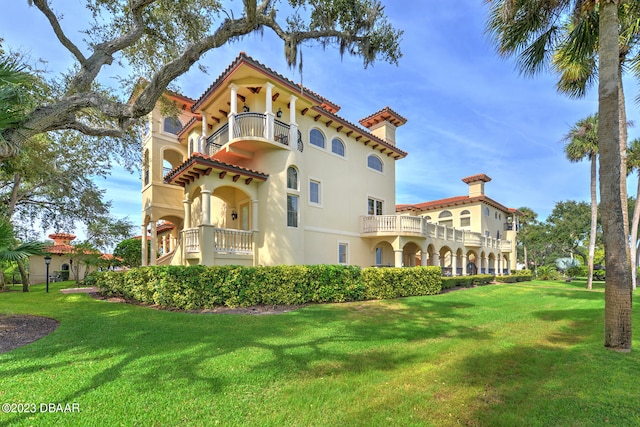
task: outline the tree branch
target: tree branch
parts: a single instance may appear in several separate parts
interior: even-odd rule
[[[33,0],[33,4],[43,13],[48,20],[58,39],[64,47],[66,47],[75,57],[81,65],[84,65],[86,59],[80,50],[66,35],[62,29],[58,20],[54,13],[50,8],[46,0]]]

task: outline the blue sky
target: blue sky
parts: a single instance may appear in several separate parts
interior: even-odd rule
[[[467,194],[467,186],[460,179],[483,172],[493,179],[485,188],[490,197],[509,207],[529,206],[544,220],[559,200],[589,200],[589,166],[587,162],[572,164],[565,159],[562,138],[576,121],[597,111],[597,93],[594,87],[585,99],[574,100],[555,93],[555,76],[546,73],[530,79],[520,76],[513,60],[499,58],[484,31],[487,8],[482,0],[457,0],[453,8],[449,2],[416,0],[399,2],[387,0],[385,9],[391,23],[404,31],[401,47],[403,54],[398,66],[378,62],[365,70],[359,57],[340,57],[337,48],[323,49],[315,44],[303,47],[303,73],[289,69],[284,59],[282,43],[267,30],[261,35],[251,35],[207,54],[200,62],[209,68],[208,76],[195,68],[179,80],[178,84],[185,95],[196,99],[241,51],[341,106],[338,114],[353,123],[388,105],[409,121],[397,131],[397,145],[410,154],[397,164],[397,203],[413,203]],[[28,52],[32,57],[46,59],[51,70],[63,70],[72,66],[71,56],[61,49],[47,23],[35,8],[28,8],[26,0],[15,0],[5,5],[0,16],[0,37],[4,38],[5,47]],[[136,226],[141,223],[140,177],[118,169],[107,179],[97,179],[98,184],[106,190],[116,216],[129,218]],[[63,25],[73,40],[82,46],[82,35],[76,30],[83,27],[86,14],[82,12],[80,0],[51,0],[52,8],[64,14]],[[637,81],[625,80],[629,120],[640,122],[639,108],[634,100],[638,93]],[[635,195],[636,179],[629,178],[630,195]],[[638,129],[630,129],[630,138],[638,137]]]

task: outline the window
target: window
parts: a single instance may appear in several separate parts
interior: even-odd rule
[[[292,227],[298,227],[298,196],[289,194],[287,196],[287,226]]]
[[[320,148],[324,148],[325,146],[325,140],[324,136],[320,130],[316,129],[312,129],[310,132],[310,144],[311,144]]]
[[[348,264],[348,243],[344,242],[339,242],[338,245],[338,263],[341,264]]]
[[[143,160],[143,174],[144,186],[149,185],[149,174],[150,176],[149,167],[150,167],[149,162],[149,151],[148,149],[144,151]]]
[[[375,250],[375,265],[379,265],[378,266],[382,265],[382,248],[380,247],[376,247]]]
[[[489,216],[490,214],[489,208],[487,207],[485,207],[485,216]]]
[[[318,181],[314,180],[310,180],[309,183],[309,201],[311,204],[320,205],[321,203],[321,183]]]
[[[470,212],[469,210],[463,210],[460,215],[461,215],[460,220],[460,227],[470,227],[471,223]]]
[[[453,215],[450,211],[446,210],[441,212],[438,216],[439,219],[438,222],[439,225],[443,225],[449,227],[453,227]]]
[[[376,156],[374,155],[369,155],[367,161],[367,163],[368,167],[374,170],[381,172],[383,171],[383,165],[382,161]]]
[[[290,189],[297,190],[299,189],[298,184],[298,173],[297,169],[292,166],[290,166],[287,170],[287,188]]]
[[[164,131],[168,133],[176,134],[180,131],[182,127],[182,123],[176,118],[172,117],[168,117],[164,119],[163,126]]]
[[[368,198],[368,215],[382,215],[383,213],[383,202],[380,200],[372,198]]]
[[[335,137],[332,141],[332,153],[333,153],[342,157],[346,156],[345,155],[345,149],[344,145],[342,141],[336,138]]]

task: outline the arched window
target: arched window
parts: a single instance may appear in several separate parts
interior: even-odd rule
[[[296,168],[292,166],[290,166],[287,170],[287,188],[290,189],[297,190],[299,189],[298,180],[298,172]]]
[[[450,211],[446,210],[441,212],[438,216],[439,219],[438,222],[439,225],[443,225],[448,227],[452,227],[453,225],[453,215]]]
[[[325,140],[324,136],[320,130],[313,128],[315,129],[311,129],[310,134],[310,144],[311,144],[320,148],[324,148],[325,146]]]
[[[368,156],[367,163],[368,167],[374,170],[381,172],[383,172],[383,164],[381,159],[376,156],[372,154]]]
[[[471,223],[470,212],[469,210],[463,210],[460,215],[460,227],[470,227]]]
[[[177,134],[180,130],[182,128],[182,124],[177,118],[171,117],[167,117],[166,119],[165,117],[163,124],[163,128],[165,132],[173,134]]]
[[[345,148],[343,143],[340,139],[334,138],[332,141],[332,153],[336,154],[343,157],[345,156]]]

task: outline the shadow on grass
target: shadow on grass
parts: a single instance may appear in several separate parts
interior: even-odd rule
[[[109,401],[118,409],[120,396],[166,393],[167,397],[154,399],[170,399],[172,388],[188,386],[193,394],[210,396],[211,400],[240,388],[259,389],[276,380],[304,376],[316,377],[334,373],[352,373],[393,369],[416,361],[417,353],[398,353],[395,344],[458,336],[474,340],[491,339],[490,334],[474,327],[458,325],[454,320],[466,317],[465,309],[473,308],[473,304],[449,302],[425,298],[326,306],[315,306],[278,316],[210,315],[168,312],[142,307],[89,300],[86,296],[74,295],[62,300],[58,309],[61,325],[55,333],[32,345],[4,354],[0,368],[0,378],[19,378],[31,384],[40,383],[29,396],[40,396],[41,401],[66,403],[91,401],[96,390],[114,390],[98,393],[108,399],[102,405],[109,407]],[[9,419],[0,422],[0,427],[22,422],[33,423],[33,414],[10,414]],[[83,417],[96,420],[104,416],[87,407]],[[47,413],[47,422],[64,419]],[[243,420],[243,409],[236,409],[236,419]]]
[[[550,331],[534,345],[519,345],[503,350],[474,354],[463,359],[455,369],[461,369],[457,386],[481,390],[467,405],[469,412],[456,422],[469,425],[618,425],[622,426],[640,425],[640,408],[637,404],[640,390],[634,379],[640,366],[640,359],[637,354],[623,355],[604,349],[600,328],[595,326],[603,324],[603,309],[569,309],[565,310],[541,310],[533,313],[537,318],[550,323]],[[562,322],[562,327],[556,328],[557,322]]]

